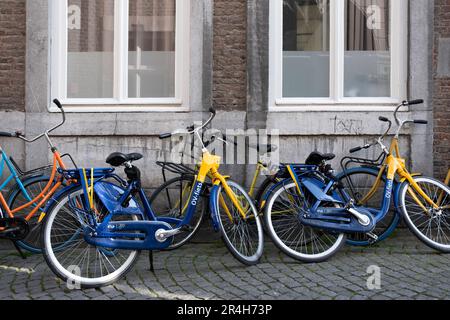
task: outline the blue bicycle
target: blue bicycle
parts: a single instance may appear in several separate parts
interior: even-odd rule
[[[126,274],[137,261],[140,251],[145,250],[150,252],[169,248],[173,242],[176,235],[189,230],[193,216],[202,200],[203,189],[210,187],[209,201],[214,229],[220,232],[228,250],[241,262],[247,265],[257,264],[263,252],[263,238],[262,221],[251,198],[241,186],[219,173],[220,157],[212,155],[206,148],[201,137],[201,131],[215,118],[215,111],[211,109],[211,116],[205,124],[197,128],[193,128],[189,133],[197,137],[202,145],[202,160],[197,172],[195,183],[189,192],[189,200],[182,209],[183,213],[179,217],[167,216],[158,216],[154,211],[141,184],[141,172],[133,163],[143,158],[141,154],[131,154],[113,153],[106,160],[113,168],[123,166],[127,178],[126,182],[114,174],[114,169],[87,169],[61,170],[67,179],[80,182],[66,188],[52,199],[45,210],[47,214],[42,232],[42,241],[44,245],[44,256],[51,270],[63,280],[74,282],[85,288],[99,287],[113,283]],[[159,138],[164,139],[170,138],[173,134],[164,134]],[[205,182],[207,178],[211,180],[211,184]]]
[[[450,252],[450,225],[448,219],[450,204],[450,190],[444,183],[428,177],[411,175],[406,168],[406,161],[400,155],[398,142],[401,131],[406,124],[428,124],[423,120],[401,120],[397,115],[401,107],[423,103],[422,99],[401,103],[395,111],[394,115],[398,128],[389,148],[383,143],[393,123],[383,116],[379,120],[390,125],[387,131],[373,143],[352,149],[351,153],[376,146],[380,147],[386,160],[375,178],[377,182],[364,198],[370,199],[382,188],[382,193],[377,206],[371,206],[363,199],[353,199],[345,187],[343,177],[336,177],[327,162],[335,158],[333,154],[312,153],[304,165],[285,165],[281,173],[284,179],[269,190],[270,197],[268,197],[264,218],[268,233],[276,245],[289,256],[304,262],[321,262],[333,256],[345,242],[347,236],[363,235],[369,240],[353,238],[354,242],[377,242],[380,234],[384,237],[390,234],[398,222],[398,215],[394,214],[393,218],[388,220],[387,227],[380,228],[378,232],[376,227],[388,217],[392,201],[397,211],[401,214],[412,233],[428,246],[442,252]],[[373,174],[373,168],[365,173]]]

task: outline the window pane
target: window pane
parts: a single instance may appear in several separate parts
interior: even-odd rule
[[[130,14],[129,21],[129,97],[134,98],[144,98],[175,97],[175,23],[176,0],[130,0],[129,5],[129,10]]]
[[[330,20],[328,0],[284,0],[283,19],[283,97],[329,97],[330,54],[329,49]]]
[[[389,0],[346,0],[345,34],[346,38],[345,67],[345,86],[344,93],[346,97],[391,97],[390,84],[391,73],[390,68],[391,59],[390,55],[389,30]]]
[[[68,0],[68,27],[67,96],[69,98],[113,98],[114,67],[114,0]]]

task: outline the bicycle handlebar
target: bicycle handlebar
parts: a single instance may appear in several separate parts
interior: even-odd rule
[[[12,133],[4,132],[0,132],[0,137],[8,137],[8,138],[12,137],[16,137],[16,135]]]
[[[423,104],[424,102],[424,100],[422,99],[416,99],[418,100],[404,101],[408,104],[407,105],[411,106],[414,105]]]
[[[374,145],[372,144],[367,144],[367,145],[359,147],[354,148],[349,151],[351,153],[355,153],[360,151],[364,149],[368,149]]]
[[[395,108],[394,117],[396,122],[399,127],[397,131],[397,137],[404,124],[410,123],[427,125],[429,121],[425,120],[416,120],[402,121],[398,116],[399,109],[405,106],[411,106],[425,103],[423,99],[415,99],[417,100],[404,101]],[[368,149],[376,144],[382,144],[383,139],[387,136],[392,126],[392,121],[385,117],[379,117],[379,121],[389,123],[389,127],[385,133],[378,139],[376,143],[369,144],[361,147],[352,148],[349,152],[351,153],[355,153],[364,149]]]
[[[66,121],[66,118],[64,109],[62,105],[58,99],[54,99],[53,102],[57,107],[61,110],[63,119],[61,123],[55,126],[41,134],[31,139],[27,139],[23,133],[19,131],[14,132],[16,133],[0,132],[0,137],[17,138],[30,143],[34,142],[39,139],[51,132],[62,126]]]
[[[195,128],[195,126],[188,127],[188,131],[187,134],[193,134],[201,130],[209,125],[215,117],[216,115],[216,111],[214,108],[210,108],[209,111],[211,114],[210,118],[201,126],[197,128]],[[160,135],[159,138],[160,139],[162,140],[170,138],[175,134],[173,133],[166,133]]]
[[[398,126],[401,126],[402,122],[400,118],[399,120],[398,113],[400,109],[401,108],[407,106],[411,106],[425,103],[423,99],[415,99],[417,100],[404,101],[400,104],[397,107],[394,113],[394,115],[396,122]]]
[[[19,132],[16,133],[16,137],[21,139],[26,142],[31,143],[36,141],[44,136],[45,136],[62,126],[66,122],[66,118],[64,109],[61,103],[58,99],[54,99],[53,102],[61,111],[62,115],[62,122],[55,126],[47,130],[43,133],[31,139],[27,139],[24,135]]]

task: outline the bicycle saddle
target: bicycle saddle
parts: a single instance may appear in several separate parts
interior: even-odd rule
[[[108,156],[108,157],[105,162],[114,167],[118,167],[129,161],[134,162],[132,161],[137,161],[143,158],[143,155],[138,153],[124,154],[119,152],[115,152]]]
[[[279,148],[275,145],[271,145],[257,144],[249,144],[249,147],[253,149],[255,149],[259,152],[266,153],[271,153],[277,150]]]
[[[309,156],[306,161],[306,165],[318,165],[320,164],[324,161],[329,161],[333,160],[336,156],[336,155],[331,153],[325,154],[324,154],[317,152],[312,152]]]

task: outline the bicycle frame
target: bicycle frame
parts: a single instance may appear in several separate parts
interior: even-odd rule
[[[379,222],[384,218],[389,210],[391,197],[393,193],[396,176],[399,176],[400,183],[408,182],[410,185],[408,192],[414,200],[424,211],[427,215],[429,213],[426,207],[417,196],[416,192],[430,205],[437,209],[439,208],[439,203],[434,203],[426,194],[415,181],[414,177],[420,174],[410,174],[406,168],[406,161],[400,156],[399,141],[398,137],[394,137],[392,140],[391,145],[389,149],[389,153],[381,167],[375,182],[369,191],[357,204],[361,206],[367,203],[376,193],[382,181],[384,176],[386,176],[386,183],[384,193],[382,209],[376,213],[376,218]],[[396,199],[398,195],[396,193],[394,202],[397,202]],[[450,172],[448,178],[450,181]],[[397,192],[400,188],[396,188]]]
[[[259,177],[262,171],[263,170],[267,168],[262,162],[258,162],[257,165],[255,173],[248,193],[251,197],[253,197],[256,189],[256,185]]]
[[[431,206],[435,209],[439,209],[439,200],[437,204],[428,196],[414,180],[414,176],[407,171],[406,167],[406,163],[405,159],[401,158],[399,148],[399,141],[396,136],[392,141],[388,156],[386,160],[385,171],[387,167],[387,185],[392,185],[396,175],[400,176],[400,181],[403,182],[407,181],[410,185],[408,188],[408,192],[412,197],[417,204],[422,208],[427,215],[429,215],[429,211],[426,207],[418,197],[416,192]]]
[[[53,163],[49,183],[44,188],[39,195],[38,195],[32,200],[20,179],[18,174],[13,165],[8,158],[5,152],[0,148],[1,155],[0,168],[0,175],[2,174],[6,164],[7,167],[11,174],[0,187],[0,191],[4,189],[9,182],[15,180],[21,191],[29,202],[15,209],[11,210],[2,194],[0,193],[0,202],[6,214],[10,218],[14,218],[14,215],[24,209],[34,206],[33,210],[24,218],[27,222],[42,208],[62,184],[62,179],[59,179],[53,186],[57,172],[57,167],[64,169],[66,168],[58,151],[54,149],[53,152]]]

